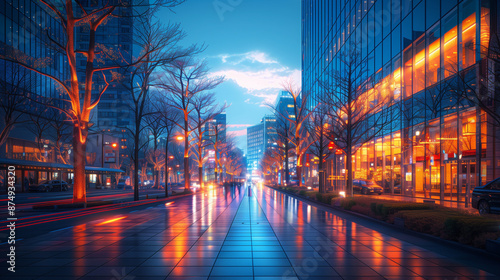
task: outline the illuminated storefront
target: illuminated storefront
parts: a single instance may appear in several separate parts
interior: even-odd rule
[[[454,1],[446,0],[401,1],[397,0],[327,1],[304,1],[302,9],[303,27],[303,71],[302,80],[303,90],[311,92],[310,105],[318,104],[321,91],[319,83],[325,73],[340,66],[339,59],[344,47],[353,41],[361,43],[362,56],[368,59],[367,80],[373,81],[364,94],[369,102],[384,102],[383,110],[389,115],[392,121],[384,134],[358,148],[352,159],[353,163],[354,178],[375,180],[390,193],[420,197],[464,202],[474,187],[500,176],[499,160],[494,146],[497,131],[488,121],[488,116],[479,108],[460,98],[462,91],[474,91],[480,78],[486,76],[491,63],[483,57],[482,47],[488,46],[490,35],[497,29],[491,15],[498,14],[497,1],[473,0]],[[344,175],[337,166],[339,162],[338,156],[328,169],[334,185]]]

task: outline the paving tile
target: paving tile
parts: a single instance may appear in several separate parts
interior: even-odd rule
[[[213,267],[212,272],[211,270],[210,276],[217,276],[232,277],[236,277],[253,276],[253,268],[250,266],[237,267],[235,266],[227,267],[219,266],[215,266],[217,267]]]

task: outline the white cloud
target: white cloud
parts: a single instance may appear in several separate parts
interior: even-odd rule
[[[265,53],[258,51],[251,51],[246,53],[238,54],[224,54],[217,56],[221,58],[222,63],[231,63],[229,64],[237,65],[244,62],[258,63],[265,64],[275,64],[279,63],[276,60],[269,58],[269,56]]]
[[[214,76],[225,76],[226,80],[230,80],[237,84],[240,87],[246,89],[248,94],[258,98],[263,99],[263,103],[273,103],[278,93],[282,88],[283,83],[290,80],[300,84],[301,78],[301,71],[297,69],[290,69],[286,67],[280,67],[278,68],[269,68],[262,70],[255,71],[249,70],[243,70],[231,69],[221,70],[213,73]],[[244,102],[250,103],[249,98]]]
[[[247,94],[251,95],[251,98],[247,98],[244,102],[250,104],[254,104],[260,106],[266,106],[266,104],[273,104],[279,91],[283,89],[283,84],[290,81],[294,84],[300,86],[301,82],[301,69],[292,69],[281,64],[276,60],[272,58],[266,53],[259,51],[251,51],[240,54],[228,54],[218,55],[222,62],[221,68],[210,74],[214,76],[225,76],[226,80],[232,81],[237,85],[245,90]]]

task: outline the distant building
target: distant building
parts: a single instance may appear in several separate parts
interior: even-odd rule
[[[293,120],[296,116],[295,117],[294,106],[294,101],[292,95],[287,91],[280,91],[276,99],[275,106],[276,114],[277,112],[277,117],[285,117]],[[300,99],[296,102],[298,102],[297,106],[300,106]]]
[[[273,139],[276,132],[276,117],[273,115],[267,115],[262,118],[261,123],[247,128],[247,152],[246,156],[247,160],[247,168],[250,172],[259,168],[259,163],[263,156],[265,151],[274,144]]]
[[[264,135],[264,139],[263,139],[265,151],[266,150],[274,145],[275,145],[274,140],[276,133],[276,116],[274,115],[267,115],[261,120],[264,125],[263,131]]]
[[[262,122],[258,124],[247,128],[247,154],[246,152],[247,160],[247,169],[251,175],[253,170],[258,169],[258,165],[264,151],[264,123]]]
[[[204,129],[204,136],[205,141],[209,141],[209,143],[214,143],[215,141],[216,135],[215,128],[217,128],[218,137],[218,141],[225,142],[226,136],[226,113],[222,113],[217,115],[213,119],[206,123]]]
[[[15,166],[16,187],[21,191],[26,190],[28,184],[37,184],[45,180],[63,180],[71,183],[73,176],[71,135],[71,124],[66,120],[66,116],[58,110],[44,106],[43,102],[50,101],[53,106],[61,108],[68,105],[60,88],[52,79],[48,78],[10,62],[0,60],[0,93],[10,93],[14,95],[26,94],[33,100],[39,100],[40,104],[24,98],[18,100],[21,105],[14,111],[23,113],[20,119],[24,122],[15,126],[10,132],[5,144],[0,147],[0,188],[5,187],[6,171],[9,166]],[[48,66],[40,70],[62,81],[68,81],[70,77],[68,61],[65,55],[56,51],[50,46],[55,44],[46,36],[47,31],[59,44],[64,44],[65,33],[59,22],[40,1],[28,0],[24,1],[0,1],[0,52],[14,50],[23,54],[30,58],[47,58],[50,62]],[[87,166],[86,171],[88,180],[92,174],[102,174],[106,172],[100,167]],[[99,35],[98,40],[105,39],[109,32],[104,32]],[[7,95],[1,95],[2,105],[6,104]],[[4,128],[3,119],[0,123],[0,131]],[[87,144],[88,149],[92,149],[92,144]],[[118,173],[122,171],[115,170],[108,172]],[[87,5],[88,1],[81,1],[81,3]],[[113,96],[114,100],[123,97]],[[110,38],[109,43],[116,42]],[[75,48],[84,47],[80,45]]]
[[[211,181],[215,179],[215,153],[214,144],[217,140],[219,145],[225,143],[226,139],[226,113],[222,113],[217,115],[211,120],[205,124],[203,138],[205,142],[206,147],[204,150],[204,156],[208,156],[208,160],[204,167],[204,181]],[[220,146],[217,148],[220,149]],[[220,153],[218,156],[220,157]],[[221,173],[219,170],[219,174]]]

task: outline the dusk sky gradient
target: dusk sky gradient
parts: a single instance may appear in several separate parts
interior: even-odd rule
[[[193,43],[204,44],[208,47],[201,57],[207,59],[213,75],[222,75],[226,77],[226,81],[215,90],[219,102],[226,102],[231,105],[226,111],[227,115],[228,132],[238,137],[238,146],[246,151],[246,127],[259,123],[262,117],[272,112],[264,104],[274,102],[283,82],[292,79],[296,86],[300,86],[301,60],[301,27],[300,0],[189,0],[174,9],[175,14],[166,10],[160,13],[161,20],[165,22],[180,22],[182,29],[188,34],[181,44],[188,45]]]

